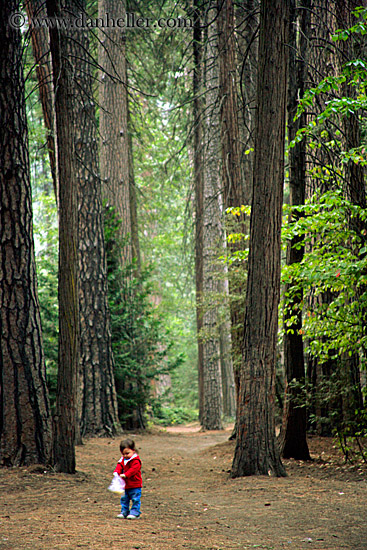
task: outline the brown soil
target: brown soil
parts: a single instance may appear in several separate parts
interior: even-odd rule
[[[1,495],[0,516],[0,548],[6,550],[90,549],[95,550],[119,549],[163,550],[167,549],[210,550],[284,549],[367,550],[367,469],[362,466],[346,466],[330,438],[310,438],[309,443],[314,462],[285,461],[288,478],[257,477],[230,479],[229,473],[235,444],[228,441],[230,430],[219,432],[200,432],[197,426],[135,435],[143,465],[144,483],[141,518],[136,521],[116,519],[119,510],[119,497],[107,491],[119,453],[119,441],[110,439],[91,439],[77,449],[77,475],[67,475],[47,472],[41,467],[0,470]]]

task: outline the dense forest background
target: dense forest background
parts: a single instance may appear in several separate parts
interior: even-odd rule
[[[181,2],[147,0],[143,2],[30,0],[23,5],[14,0],[5,2],[1,32],[7,46],[1,54],[1,381],[1,465],[51,463],[60,471],[75,472],[75,444],[92,435],[115,435],[124,430],[199,419],[203,429],[221,430],[224,421],[235,421],[236,447],[231,476],[262,474],[286,475],[280,456],[308,460],[307,432],[337,436],[347,459],[366,459],[367,227],[365,167],[366,125],[366,4],[352,0],[232,0]],[[122,29],[110,23],[120,18],[126,23]],[[69,22],[81,21],[86,29]]]

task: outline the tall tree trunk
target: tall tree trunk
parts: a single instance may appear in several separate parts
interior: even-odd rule
[[[52,58],[55,95],[58,179],[59,185],[59,352],[57,394],[55,425],[55,466],[57,470],[67,473],[75,473],[75,433],[77,402],[77,376],[79,365],[79,313],[78,284],[78,186],[75,144],[75,123],[69,115],[75,107],[74,72],[71,55],[73,51],[73,43],[78,40],[78,33],[52,27],[50,31],[50,43]],[[69,17],[69,12],[73,5],[73,1],[62,10],[60,0],[47,0],[48,17]]]
[[[114,378],[114,365],[112,352],[110,323],[107,292],[107,280],[100,176],[99,171],[97,130],[92,87],[91,65],[92,59],[89,53],[89,41],[87,35],[80,30],[77,42],[71,44],[75,70],[74,79],[75,109],[73,120],[78,121],[75,128],[78,165],[79,241],[79,260],[80,352],[80,362],[78,384],[78,420],[76,428],[76,441],[81,442],[81,437],[87,434],[114,433],[118,428],[117,402]],[[37,68],[37,74],[45,125],[48,132],[48,139],[50,162],[56,190],[56,173],[52,118],[53,90],[48,45],[49,36],[47,28],[32,28],[31,32],[33,49]],[[39,0],[33,0],[27,3],[28,17],[47,15],[45,4]],[[70,7],[75,17],[86,9],[83,1]]]
[[[126,56],[125,48],[126,34],[122,28],[103,28],[99,34],[98,58],[101,69],[99,89],[99,102],[100,106],[99,121],[100,143],[100,169],[103,188],[103,196],[110,207],[114,207],[116,213],[121,221],[120,230],[120,236],[128,240],[121,253],[121,260],[123,265],[132,262],[130,193],[129,178],[129,153],[127,95]],[[126,13],[125,1],[107,0],[99,0],[99,14],[103,18],[107,12],[112,19],[124,18]]]
[[[245,318],[243,360],[240,378],[240,391],[238,405],[236,448],[232,468],[232,477],[263,474],[286,475],[280,458],[275,435],[274,405],[276,352],[280,287],[280,237],[282,218],[284,167],[285,117],[286,109],[287,55],[289,0],[263,0],[261,4],[259,48],[259,60],[257,101],[258,105],[255,140],[254,181],[250,229],[249,267],[246,297],[247,301]]]
[[[331,36],[336,29],[335,8],[335,0],[324,0],[324,2],[313,3],[311,13],[311,26],[308,59],[308,81],[305,88],[315,87],[321,79],[330,76],[334,77],[337,73],[337,62],[335,50],[331,42]],[[309,355],[306,359],[307,367],[307,378],[312,384],[315,405],[311,411],[317,418],[316,430],[321,435],[331,435],[330,422],[323,420],[330,415],[330,407],[320,398],[323,381],[338,369],[337,361],[333,358],[321,364],[317,358]],[[306,176],[306,199],[310,198],[317,191],[323,193],[338,185],[332,174],[326,182],[324,177],[318,177],[318,173],[322,173],[322,167],[333,165],[334,159],[333,152],[325,148],[317,148],[313,150],[307,150],[306,159],[306,172],[310,175]],[[331,292],[325,292],[318,296],[314,296],[312,292],[305,298],[311,311],[316,302],[327,304],[334,298]],[[318,114],[325,109],[325,95],[317,95],[316,104],[313,108],[314,114]],[[326,129],[333,135],[334,127],[325,123]]]
[[[107,273],[104,235],[101,184],[99,173],[97,127],[92,85],[91,64],[87,31],[79,31],[78,41],[72,43],[72,56],[74,67],[74,80],[75,106],[72,118],[78,122],[75,129],[75,149],[77,165],[79,220],[79,273],[80,339],[80,358],[78,388],[78,406],[80,435],[115,434],[119,432],[119,425],[114,375],[114,363],[112,350],[110,316],[108,304]],[[81,0],[71,8],[73,14],[77,17],[81,10],[85,10],[85,1]]]
[[[342,401],[343,422],[348,426],[356,418],[356,411],[363,407],[363,401],[360,377],[360,358],[358,352],[351,355],[344,353],[341,358],[340,367],[341,384],[345,391],[341,397]],[[366,194],[365,173],[363,165],[351,161],[345,166],[344,187],[344,194],[351,203],[365,209],[366,205]],[[341,40],[338,44],[338,69],[341,73],[345,63],[357,58],[364,59],[367,40],[363,37],[350,37],[347,41]],[[360,119],[358,114],[351,114],[343,116],[341,121],[343,150],[348,151],[361,145]],[[352,15],[352,11],[358,6],[362,5],[367,6],[366,0],[336,0],[336,15],[338,28],[351,28],[355,23],[355,19]],[[367,222],[359,218],[349,219],[350,228],[358,233],[363,243],[367,243]],[[354,86],[350,85],[347,79],[342,86],[342,97],[356,97],[356,92]],[[355,289],[356,298],[357,300],[367,291],[366,284]],[[362,313],[364,321],[365,333],[367,335],[367,313],[365,309]]]
[[[211,301],[218,292],[218,284],[215,263],[219,248],[222,244],[221,237],[220,215],[218,198],[219,188],[218,156],[220,152],[219,133],[219,119],[217,49],[217,30],[215,22],[216,6],[213,1],[212,8],[207,10],[208,35],[205,51],[205,78],[206,100],[205,135],[205,159],[203,179],[203,296]],[[218,332],[218,309],[216,304],[211,303],[204,306],[203,319],[203,414],[201,422],[204,429],[222,429],[222,389],[220,355]]]
[[[39,26],[41,27],[30,26],[30,31],[33,53],[35,59],[39,93],[47,136],[47,145],[49,156],[51,172],[56,200],[57,200],[57,179],[56,156],[54,130],[54,120],[53,89],[51,59],[49,44],[49,31],[47,27]],[[38,17],[47,17],[47,12],[46,5],[44,0],[28,0],[25,5],[29,22]]]
[[[226,0],[218,2],[218,33],[219,67],[220,123],[222,166],[221,173],[223,186],[224,208],[233,207],[238,207],[245,204],[244,175],[241,163],[241,151],[239,122],[238,118],[240,114],[237,103],[237,82],[235,44],[235,29],[234,8],[232,0]],[[239,385],[239,364],[241,356],[244,314],[244,293],[244,280],[237,281],[238,265],[236,261],[229,268],[229,292],[231,297],[230,304],[232,345],[232,352],[237,394]],[[245,226],[244,215],[235,218],[235,228],[228,229],[232,232],[245,234]],[[228,244],[230,253],[245,249],[245,241],[239,241]]]
[[[303,293],[298,292],[293,298],[291,313],[284,312],[284,359],[285,381],[285,394],[282,426],[279,440],[281,452],[284,458],[293,458],[301,460],[310,460],[310,456],[306,438],[307,420],[306,408],[298,406],[296,401],[300,393],[299,389],[290,387],[290,382],[295,381],[303,385],[305,381],[305,366],[303,349],[302,324],[302,309]],[[291,8],[289,39],[288,132],[289,143],[293,140],[299,128],[306,125],[305,115],[294,121],[297,109],[299,97],[303,97],[306,72],[307,39],[309,35],[310,17],[310,0],[303,0],[297,9],[297,0],[290,0]],[[305,204],[306,164],[305,143],[304,139],[289,150],[289,170],[290,202],[292,206]],[[287,250],[287,265],[301,262],[304,255],[304,246],[298,246],[299,238],[294,237],[288,245]],[[286,285],[285,292],[289,291],[289,285]],[[292,319],[291,325],[287,323]]]
[[[199,419],[202,420],[203,416],[204,391],[203,390],[203,344],[201,333],[203,325],[202,322],[203,311],[202,307],[203,289],[203,264],[202,260],[203,242],[203,145],[202,130],[203,126],[202,113],[203,109],[201,96],[200,98],[202,83],[202,36],[200,0],[195,0],[194,10],[193,49],[194,64],[193,75],[193,90],[194,96],[193,107],[194,129],[193,138],[194,160],[195,202],[195,274],[196,296],[196,314],[198,353],[198,378],[199,400]]]
[[[238,103],[240,108],[240,112],[238,120],[241,145],[241,166],[243,174],[242,185],[242,192],[244,204],[251,204],[253,176],[253,165],[254,155],[245,153],[254,147],[255,122],[256,114],[256,95],[258,60],[258,34],[259,20],[260,0],[243,0],[235,4],[236,41],[238,45],[236,50],[237,58],[237,67],[240,96]]]
[[[9,16],[20,9],[19,2],[12,0],[1,0],[1,15],[0,28],[3,43],[0,54],[0,227],[0,377],[0,465],[13,466],[36,463],[48,464],[52,462],[52,423],[47,388],[35,266],[32,220],[32,208],[28,146],[28,134],[25,107],[21,33],[19,29],[13,29],[9,23]]]
[[[222,385],[223,403],[223,413],[226,418],[234,417],[236,413],[236,396],[234,370],[233,366],[232,353],[231,325],[229,305],[229,288],[227,276],[227,270],[225,270],[222,263],[219,278],[219,296],[223,296],[223,305],[219,321],[220,325],[219,330],[220,357]]]
[[[127,110],[128,132],[128,136],[129,144],[128,148],[129,168],[129,179],[130,201],[131,225],[131,236],[132,256],[136,263],[135,273],[139,274],[141,270],[141,259],[138,226],[138,211],[137,196],[135,180],[134,167],[133,148],[132,133],[130,127],[130,111],[128,99],[127,100]]]

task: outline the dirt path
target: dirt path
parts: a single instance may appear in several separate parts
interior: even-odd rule
[[[143,463],[144,484],[141,517],[138,521],[118,520],[119,498],[106,490],[119,455],[119,440],[93,439],[77,449],[78,473],[74,476],[45,473],[40,468],[0,470],[0,550],[61,550],[81,548],[95,550],[166,550],[214,550],[281,549],[367,550],[367,472],[365,468],[353,468],[343,465],[329,439],[310,439],[311,452],[316,460],[308,464],[292,461],[285,461],[289,477],[282,479],[262,477],[231,480],[228,474],[233,455],[233,443],[228,442],[229,431],[200,433],[195,427],[135,436]]]

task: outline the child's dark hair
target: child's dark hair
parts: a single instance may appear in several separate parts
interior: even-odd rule
[[[135,441],[129,438],[122,441],[121,440],[120,447],[121,454],[125,448],[128,448],[134,451],[136,450],[135,447]]]

